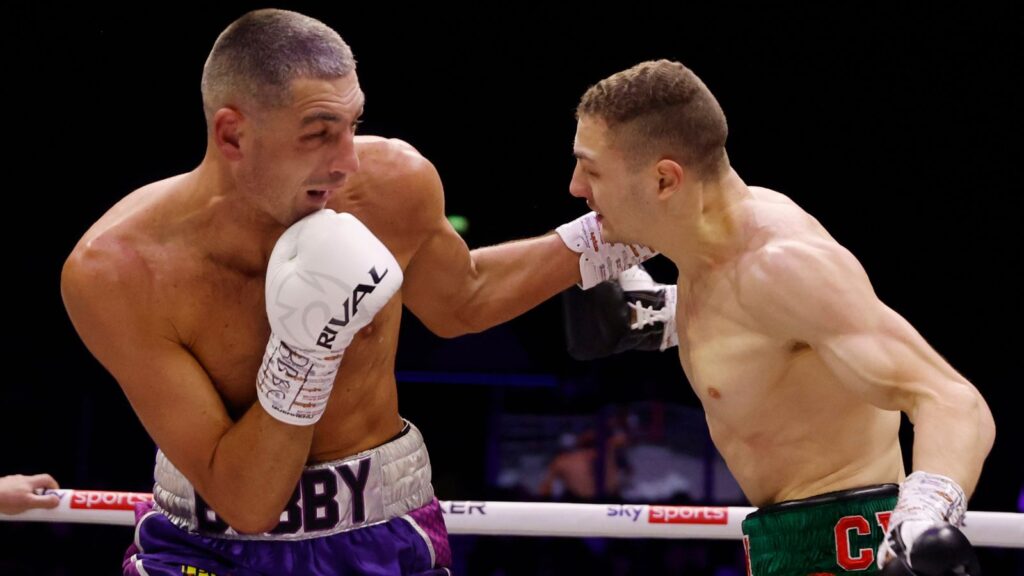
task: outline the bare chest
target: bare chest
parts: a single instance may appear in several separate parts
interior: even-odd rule
[[[233,416],[238,418],[255,400],[255,381],[270,334],[265,308],[263,275],[248,276],[232,271],[212,267],[195,276],[188,276],[174,291],[171,300],[175,302],[175,323],[183,342],[211,379],[216,390]],[[343,368],[368,363],[379,363],[393,354],[395,337],[387,335],[397,331],[400,314],[400,299],[395,299],[369,325],[359,332],[347,349],[343,363],[342,375],[350,371]],[[369,386],[366,378],[359,380]]]
[[[678,326],[680,331],[679,352],[681,363],[694,389],[711,415],[715,414],[740,416],[750,410],[756,409],[786,375],[801,347],[767,336],[743,310],[737,300],[735,288],[727,277],[718,277],[685,290],[681,287],[677,310]]]
[[[182,341],[209,376],[230,412],[237,416],[255,400],[255,379],[270,332],[264,305],[264,275],[248,276],[210,266],[184,276],[184,280],[177,286],[170,299],[175,302],[175,323]]]

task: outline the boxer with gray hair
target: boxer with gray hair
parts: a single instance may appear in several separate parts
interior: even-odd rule
[[[120,200],[85,233],[65,264],[60,285],[68,313],[87,347],[114,376],[158,449],[154,503],[137,509],[137,539],[125,558],[124,574],[446,574],[451,561],[445,526],[431,483],[430,463],[421,433],[399,415],[394,365],[403,304],[437,335],[448,337],[479,331],[517,316],[573,284],[611,278],[627,261],[607,265],[603,253],[648,254],[639,248],[608,245],[584,218],[565,227],[571,246],[557,233],[471,251],[445,218],[442,185],[434,167],[410,145],[397,140],[355,135],[365,105],[352,52],[336,31],[311,17],[282,10],[257,10],[237,19],[217,38],[203,71],[202,92],[207,128],[205,157],[195,170],[146,185]]]

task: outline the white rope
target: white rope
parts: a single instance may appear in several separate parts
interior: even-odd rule
[[[741,522],[755,507],[667,506],[639,504],[586,504],[466,501],[441,501],[448,531],[453,534],[537,536],[696,539],[741,539]],[[64,522],[134,526],[134,504],[153,498],[147,493],[71,490],[59,490],[61,504],[53,510],[35,509],[16,515],[0,515],[0,521]],[[968,511],[964,533],[976,546],[1024,548],[1024,514],[1000,512]]]

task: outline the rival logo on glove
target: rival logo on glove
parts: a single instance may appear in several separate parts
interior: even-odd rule
[[[344,318],[331,318],[321,331],[317,340],[317,345],[330,351],[338,331],[331,329],[331,325],[342,327],[347,326],[350,321],[358,312],[358,304],[365,296],[371,294],[375,289],[388,274],[388,269],[384,270],[383,274],[378,275],[375,265],[368,272],[374,285],[359,284],[353,289],[352,296],[346,299],[342,306]]]

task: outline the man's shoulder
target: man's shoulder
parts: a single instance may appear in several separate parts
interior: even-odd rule
[[[387,189],[390,194],[402,196],[408,199],[432,195],[440,193],[440,179],[432,163],[410,144],[399,139],[364,136],[357,141],[361,166],[358,175],[365,185]]]
[[[118,347],[112,344],[119,337],[130,337],[145,327],[153,325],[154,312],[160,308],[153,305],[151,294],[153,283],[146,264],[137,249],[121,239],[108,234],[98,234],[79,243],[66,261],[61,274],[60,287],[65,309],[80,335],[93,350],[103,350],[110,354],[107,358],[117,357]]]
[[[412,145],[402,140],[395,138],[386,138],[375,136],[359,136],[356,141],[360,162],[360,174],[369,175],[376,179],[387,178],[398,178],[415,176],[432,169],[431,163]]]
[[[747,186],[747,189],[756,200],[764,202],[782,204],[795,204],[791,198],[777,191],[765,187],[757,186]]]
[[[819,274],[835,266],[842,266],[847,258],[853,257],[849,252],[829,236],[810,233],[788,235],[768,234],[752,245],[737,259],[737,274],[744,281],[771,284],[803,276]]]
[[[114,228],[92,230],[81,240],[68,257],[62,270],[61,285],[66,301],[71,293],[85,297],[110,298],[136,296],[150,284],[152,267],[139,236]]]
[[[806,233],[795,235],[774,235],[743,254],[737,261],[735,283],[737,290],[738,302],[748,310],[775,312],[792,308],[826,311],[837,296],[849,289],[850,285],[861,285],[866,278],[863,268],[851,253],[827,235]]]
[[[166,223],[174,219],[170,215],[184,175],[180,175],[151,183],[133,191],[122,198],[88,228],[71,253],[66,266],[72,266],[75,270],[115,274],[113,279],[130,280],[151,267],[151,260],[160,255],[166,256],[171,248],[166,241],[168,234]]]
[[[411,145],[401,140],[364,136],[357,140],[361,165],[357,177],[356,187],[365,189],[362,193],[386,209],[392,215],[399,214],[406,234],[418,228],[417,222],[428,227],[434,225],[434,220],[443,214],[444,194],[440,176],[432,163]]]
[[[68,293],[73,292],[86,297],[109,298],[121,295],[124,304],[146,295],[154,285],[154,271],[163,265],[173,247],[160,245],[161,219],[159,215],[161,190],[164,184],[160,182],[139,189],[124,197],[90,227],[76,245],[65,262],[62,272],[61,285],[67,299]]]

